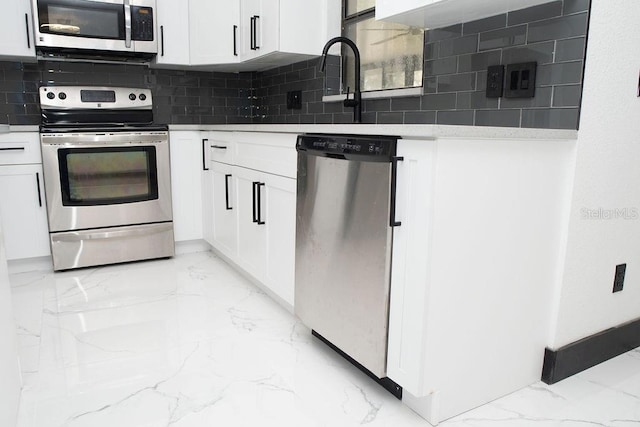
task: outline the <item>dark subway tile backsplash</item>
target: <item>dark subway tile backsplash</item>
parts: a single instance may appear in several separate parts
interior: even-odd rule
[[[431,124],[528,127],[533,128],[576,129],[578,125],[588,18],[589,0],[558,0],[537,6],[425,32],[423,82],[422,95],[362,100],[362,122],[368,124]],[[12,124],[39,124],[38,87],[45,84],[114,85],[151,88],[154,96],[154,121],[159,124],[238,124],[242,123],[311,124],[353,123],[353,109],[343,106],[342,101],[323,102],[323,96],[340,94],[341,59],[329,55],[325,74],[318,71],[319,59],[311,59],[261,72],[231,73],[150,69],[145,66],[41,61],[37,63],[0,62],[0,121]],[[537,62],[536,90],[534,98],[486,98],[487,66],[512,64],[520,62]],[[287,91],[302,91],[302,109],[286,109]]]
[[[549,127],[575,129],[578,124],[576,111],[579,105],[584,57],[588,11],[583,0],[557,0],[542,5],[474,21],[426,31],[424,49],[424,70],[422,96],[412,96],[363,100],[363,123],[449,124],[491,126]],[[326,75],[318,72],[318,60],[311,60],[254,74],[253,87],[258,88],[257,105],[253,123],[277,123],[296,122],[296,115],[301,123],[343,123],[352,121],[352,109],[343,107],[342,101],[322,102],[322,96],[340,94],[340,58],[329,57]],[[535,98],[486,98],[487,66],[535,61],[538,65],[538,78]],[[302,110],[286,110],[286,91],[302,90]]]
[[[151,69],[139,65],[42,61],[36,64],[15,62],[0,62],[0,89],[5,106],[0,112],[0,122],[15,124],[38,125],[40,120],[38,88],[43,85],[73,85],[143,87],[151,89],[154,96],[154,121],[158,124],[222,124],[242,122],[247,114],[251,114],[251,98],[241,88],[252,88],[253,77],[252,73],[215,73]]]

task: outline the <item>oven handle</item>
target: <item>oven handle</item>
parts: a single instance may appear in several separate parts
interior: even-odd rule
[[[139,229],[119,230],[113,231],[104,231],[91,233],[81,232],[69,232],[56,236],[54,240],[61,242],[75,242],[87,240],[99,240],[130,237],[153,234],[164,232],[173,228],[171,223],[163,227],[155,227],[152,229],[145,228]]]
[[[125,27],[125,48],[131,48],[132,40],[132,32],[131,11],[130,0],[124,0]]]

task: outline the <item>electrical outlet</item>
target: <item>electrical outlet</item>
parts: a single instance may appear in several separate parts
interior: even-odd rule
[[[498,98],[503,95],[504,65],[496,65],[494,66],[489,66],[487,69],[486,96],[488,98]]]
[[[613,293],[619,292],[623,290],[624,281],[626,270],[626,264],[621,264],[616,266],[615,274],[614,279]]]
[[[291,91],[287,92],[286,99],[287,97],[287,109],[302,109],[301,91],[297,90],[299,91]]]

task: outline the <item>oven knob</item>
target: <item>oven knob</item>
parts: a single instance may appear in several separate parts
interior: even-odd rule
[[[55,98],[55,94],[52,92],[48,92],[50,93],[46,93],[48,94],[46,95],[48,99],[53,99]]]
[[[61,100],[65,100],[67,97],[66,93],[62,92],[61,91],[58,95],[58,98]]]
[[[138,96],[139,100],[144,101],[145,101],[147,97],[146,96],[145,94],[141,94]]]
[[[129,99],[132,101],[135,101],[136,99],[136,95],[132,93],[129,95]]]

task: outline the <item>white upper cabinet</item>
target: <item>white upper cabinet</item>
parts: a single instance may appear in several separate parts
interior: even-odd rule
[[[240,20],[240,0],[217,1],[207,0],[189,0],[189,16],[190,64],[196,66],[222,64],[230,64],[239,62],[241,37]]]
[[[280,0],[241,0],[241,7],[242,49],[242,60],[247,60],[261,56],[278,50],[279,16]]]
[[[549,0],[427,0],[376,0],[376,19],[390,21],[423,28],[439,28],[455,24],[476,20],[511,11],[549,2]]]
[[[318,0],[310,2],[304,2],[297,0],[242,0],[241,6],[243,40],[242,55],[242,61],[252,60],[256,63],[263,64],[263,68],[312,57],[319,56],[325,43],[331,38],[340,35],[341,0]]]
[[[0,58],[9,59],[31,59],[35,60],[35,51],[33,35],[33,22],[30,2],[26,0],[2,0],[2,13],[0,13]]]
[[[194,66],[203,69],[223,69],[227,71],[243,71],[258,70],[299,61],[320,55],[327,40],[340,34],[341,18],[341,0],[315,0],[311,2],[296,0],[229,0],[225,2],[216,2],[209,0],[189,0],[186,4],[172,0],[157,0],[159,49],[155,66]]]
[[[156,0],[157,16],[157,33],[159,38],[158,45],[158,53],[156,59],[158,65],[190,65],[189,15],[189,9],[183,5],[184,3],[173,0]]]

